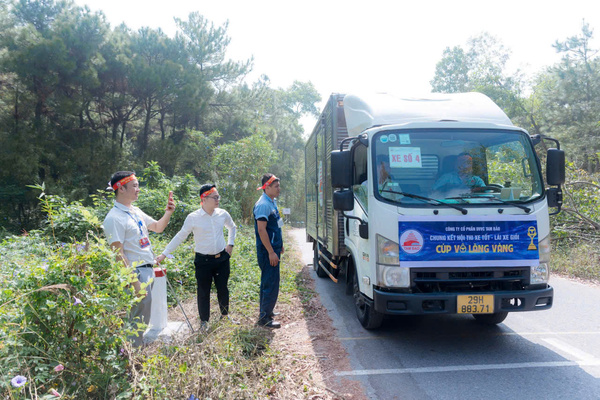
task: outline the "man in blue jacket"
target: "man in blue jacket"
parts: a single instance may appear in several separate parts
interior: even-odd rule
[[[280,195],[280,180],[275,175],[268,173],[262,177],[262,186],[256,189],[263,190],[263,194],[256,203],[253,210],[256,240],[258,264],[261,270],[260,303],[260,312],[258,324],[268,328],[280,328],[280,324],[272,319],[275,315],[274,310],[278,297],[280,277],[280,257],[284,252],[282,233],[283,222],[278,211],[275,199]]]

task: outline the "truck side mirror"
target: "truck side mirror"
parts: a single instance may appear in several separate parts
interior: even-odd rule
[[[335,191],[333,194],[333,206],[334,210],[341,211],[352,211],[354,207],[354,196],[352,190],[344,190],[340,191]]]
[[[562,185],[565,181],[565,155],[564,151],[554,148],[552,148],[547,150],[546,180],[549,185]]]
[[[333,188],[348,188],[352,186],[352,156],[351,151],[345,150],[347,151],[331,151],[331,184]]]

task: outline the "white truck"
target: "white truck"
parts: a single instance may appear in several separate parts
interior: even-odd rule
[[[332,94],[306,145],[305,151],[307,240],[314,246],[314,267],[318,276],[345,281],[347,294],[352,294],[358,319],[365,329],[378,329],[385,315],[404,315],[453,313],[472,314],[476,320],[486,324],[499,324],[512,312],[550,309],[553,301],[553,288],[548,284],[550,265],[550,233],[549,210],[559,213],[562,202],[561,186],[565,178],[565,156],[557,140],[528,134],[524,129],[516,127],[495,103],[481,93],[434,94],[421,98],[402,98],[388,94],[356,95]],[[546,185],[542,176],[542,166],[533,146],[545,140],[553,141],[556,147],[541,152],[546,159]]]

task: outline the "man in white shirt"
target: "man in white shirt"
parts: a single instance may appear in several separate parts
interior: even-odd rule
[[[187,216],[182,228],[171,241],[160,255],[156,259],[157,263],[161,262],[181,244],[185,241],[192,231],[194,235],[195,247],[195,275],[197,282],[197,301],[202,330],[207,330],[210,314],[210,291],[213,279],[217,290],[217,297],[222,318],[229,318],[229,298],[228,281],[230,273],[230,257],[232,253],[237,228],[228,211],[218,208],[220,197],[214,184],[205,184],[200,189],[201,208],[191,213]],[[228,229],[228,240],[225,242],[223,228]]]
[[[170,191],[165,213],[162,218],[157,221],[132,204],[139,198],[139,184],[134,172],[130,171],[119,171],[113,175],[109,184],[115,193],[114,207],[109,211],[102,225],[109,244],[114,249],[118,251],[117,256],[126,267],[134,268],[138,280],[132,284],[136,293],[140,293],[142,283],[146,283],[154,277],[153,265],[154,261],[154,255],[148,235],[149,230],[160,233],[165,229],[175,208],[175,204]],[[140,302],[133,306],[130,315],[130,321],[148,323],[150,318],[152,297],[151,296],[151,286],[146,287],[146,293]],[[144,330],[138,330],[137,334],[129,338],[135,347],[142,344]]]

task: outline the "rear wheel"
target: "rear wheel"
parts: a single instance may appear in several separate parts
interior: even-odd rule
[[[319,246],[318,242],[315,242],[314,251],[313,267],[316,272],[317,276],[321,278],[328,276],[324,270],[319,266],[319,259],[320,261],[319,252]]]
[[[496,312],[498,313],[488,314],[472,314],[476,321],[482,324],[489,325],[496,325],[504,321],[508,314],[508,312]]]
[[[363,296],[360,291],[357,272],[354,269],[353,274],[353,293],[357,317],[362,326],[366,329],[370,330],[379,328],[383,321],[384,315],[376,311],[365,301]]]

